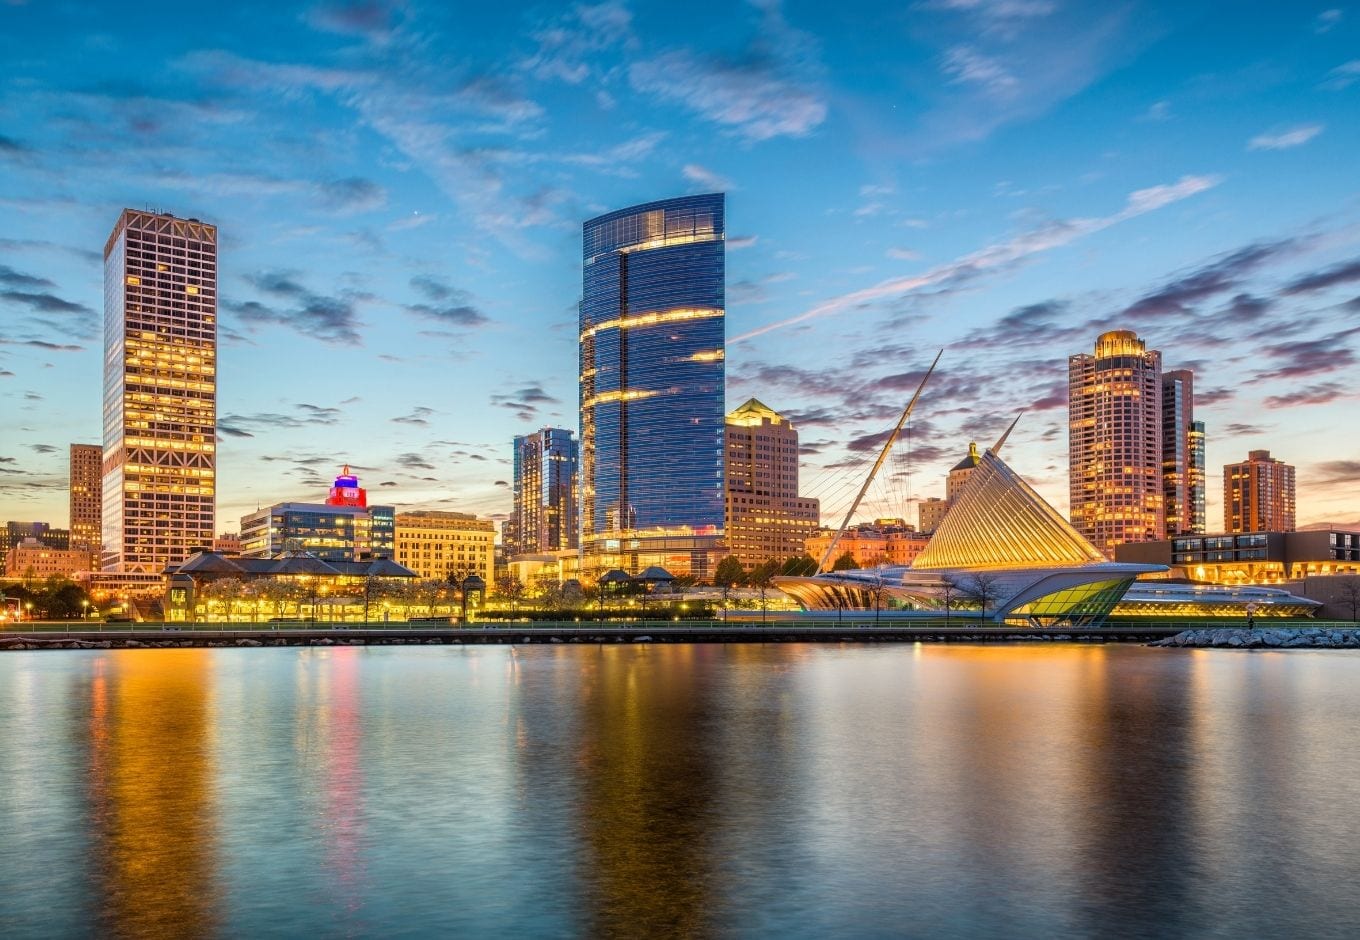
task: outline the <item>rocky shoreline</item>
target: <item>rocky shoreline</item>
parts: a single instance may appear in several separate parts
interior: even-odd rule
[[[1300,628],[1265,628],[1257,629],[1235,628],[1193,629],[1147,644],[1156,647],[1234,649],[1294,649],[1303,648],[1326,649],[1349,649],[1360,648],[1360,628],[1339,629],[1315,627]]]

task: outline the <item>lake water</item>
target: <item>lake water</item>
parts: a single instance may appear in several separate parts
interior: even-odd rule
[[[908,645],[664,645],[18,652],[0,654],[0,936],[22,936],[757,936],[1360,936],[1360,654],[1345,652],[1252,653],[1079,646],[934,646]]]

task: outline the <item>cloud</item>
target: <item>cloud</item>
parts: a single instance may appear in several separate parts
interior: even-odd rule
[[[1161,288],[1140,298],[1123,311],[1123,316],[1150,318],[1187,314],[1190,305],[1235,288],[1244,276],[1296,247],[1292,239],[1248,245],[1197,269],[1177,277]]]
[[[1337,285],[1360,281],[1360,258],[1341,263],[1320,271],[1298,277],[1282,288],[1281,293],[1287,295],[1294,295],[1324,290]]]
[[[404,309],[417,316],[452,326],[475,327],[490,322],[489,318],[473,305],[469,294],[452,286],[437,278],[427,275],[418,275],[410,280],[411,287],[430,302],[405,305]]]
[[[567,13],[543,24],[533,35],[538,44],[536,52],[521,63],[521,67],[541,79],[553,79],[576,85],[583,83],[595,70],[590,61],[595,55],[618,45],[630,45],[634,43],[631,27],[632,15],[623,2],[605,2],[597,4],[578,4]]]
[[[345,35],[363,36],[375,40],[382,40],[389,36],[393,28],[393,10],[388,4],[369,0],[357,0],[356,2],[321,3],[308,10],[305,16],[306,22],[315,29]]]
[[[1128,220],[1170,205],[1216,186],[1220,180],[1215,176],[1185,176],[1175,183],[1155,186],[1133,192],[1127,198],[1125,206],[1117,212],[1103,217],[1059,220],[1016,236],[1008,241],[994,244],[917,275],[890,279],[869,287],[831,298],[793,317],[762,326],[728,340],[729,344],[738,343],[772,331],[880,301],[894,299],[929,288],[972,281],[989,271],[1004,270],[1032,256],[1063,246]]]
[[[312,293],[291,272],[274,271],[246,276],[247,282],[261,293],[291,303],[286,307],[271,306],[256,300],[223,302],[223,306],[249,327],[262,324],[278,324],[332,345],[360,345],[359,323],[354,303],[363,296],[355,292],[347,292],[341,296],[333,297]]]
[[[921,260],[922,256],[920,252],[910,249],[895,247],[890,247],[885,253],[888,258],[906,261],[917,261]]]
[[[0,265],[0,285],[12,288],[47,288],[56,287],[53,282],[45,278],[25,274],[5,265]]]
[[[76,352],[83,351],[85,347],[79,345],[65,344],[59,344],[35,339],[15,340],[0,338],[0,345],[26,346],[51,351]]]
[[[682,168],[682,173],[685,179],[695,183],[706,190],[713,192],[729,192],[736,188],[734,184],[726,178],[698,164],[687,164]]]
[[[1270,409],[1292,407],[1304,405],[1320,405],[1330,403],[1346,396],[1346,386],[1339,382],[1332,381],[1317,384],[1283,395],[1266,397],[1264,404]]]
[[[561,404],[560,400],[550,395],[538,383],[507,393],[493,394],[490,399],[494,406],[512,411],[520,421],[533,421],[538,414],[540,405],[554,405]]]
[[[1320,134],[1324,129],[1323,125],[1316,124],[1298,126],[1290,129],[1277,132],[1260,134],[1252,138],[1246,148],[1251,151],[1260,150],[1282,150],[1301,146]]]
[[[405,453],[396,458],[396,462],[401,466],[407,469],[420,469],[433,471],[438,468],[419,454],[411,453]]]
[[[52,445],[44,444],[34,444],[29,446],[34,452],[40,454],[49,454],[58,452],[58,448]]]
[[[1314,469],[1314,474],[1321,478],[1310,481],[1318,485],[1328,485],[1360,482],[1360,460],[1345,459],[1320,462]]]
[[[991,96],[999,98],[1012,98],[1019,89],[1019,81],[999,61],[990,58],[967,46],[956,46],[946,52],[940,67],[953,83],[976,85]]]
[[[1360,80],[1360,59],[1355,59],[1344,63],[1332,69],[1328,74],[1328,78],[1322,83],[1321,87],[1327,90],[1343,90]]]
[[[385,205],[387,197],[386,190],[372,180],[356,177],[352,177],[325,182],[318,184],[323,204],[329,210],[340,213],[355,213],[375,210]]]
[[[1314,32],[1320,35],[1330,31],[1344,19],[1344,13],[1342,9],[1332,8],[1320,12],[1314,20],[1313,26]]]
[[[38,313],[76,313],[86,317],[96,317],[95,312],[87,306],[66,300],[48,292],[31,292],[12,290],[0,291],[0,299],[25,306]]]
[[[1351,368],[1356,362],[1356,355],[1349,345],[1351,337],[1360,333],[1360,327],[1355,327],[1318,338],[1266,345],[1261,350],[1261,354],[1278,362],[1277,368],[1261,372],[1255,377],[1254,381],[1296,380],[1338,370]]]
[[[735,236],[726,239],[725,246],[728,251],[737,250],[753,247],[758,243],[758,236]]]
[[[429,426],[429,419],[434,413],[433,409],[422,406],[416,406],[410,414],[393,418],[390,420],[394,423],[421,426]]]
[[[341,409],[301,403],[294,406],[298,414],[258,413],[246,415],[234,414],[218,417],[218,431],[236,437],[253,437],[254,433],[282,429],[295,429],[313,426],[332,426],[337,424],[341,416]],[[317,463],[325,463],[329,458],[312,458]]]
[[[765,2],[758,35],[741,55],[733,57],[701,56],[689,50],[671,50],[654,58],[632,63],[627,72],[633,89],[678,103],[711,121],[754,143],[781,136],[802,137],[814,131],[826,118],[828,107],[816,80],[821,71],[814,38],[786,23],[778,2]]]
[[[1265,429],[1258,425],[1240,422],[1234,422],[1229,424],[1223,429],[1224,433],[1233,436],[1254,436],[1264,433]]]
[[[17,157],[24,156],[32,152],[32,148],[11,137],[0,135],[0,157]]]

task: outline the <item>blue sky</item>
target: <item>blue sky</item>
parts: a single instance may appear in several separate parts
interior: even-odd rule
[[[1360,323],[1360,8],[1334,3],[1078,3],[1073,0],[924,0],[890,5],[801,3],[407,4],[233,4],[225,8],[6,0],[0,17],[0,518],[66,521],[66,444],[99,439],[103,244],[122,207],[153,207],[220,226],[219,529],[261,504],[320,497],[340,463],[353,463],[374,497],[403,506],[507,513],[510,437],[546,424],[576,427],[576,326],[582,220],[607,210],[687,192],[728,192],[728,406],[754,395],[796,419],[807,447],[803,487],[834,512],[938,347],[947,352],[913,423],[909,449],[866,510],[885,514],[903,499],[943,494],[943,474],[973,438],[990,443],[1020,407],[1030,407],[1007,446],[1007,458],[1058,506],[1066,508],[1065,360],[1109,327],[1133,327],[1174,366],[1196,369],[1198,417],[1208,422],[1209,528],[1221,526],[1221,465],[1262,447],[1298,466],[1300,523],[1360,520],[1357,359]]]

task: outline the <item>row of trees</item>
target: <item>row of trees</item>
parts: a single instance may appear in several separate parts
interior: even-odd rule
[[[85,616],[91,605],[89,596],[81,586],[71,580],[53,575],[42,582],[8,583],[0,586],[0,605],[12,610],[17,607],[25,618],[58,619],[77,619]]]

